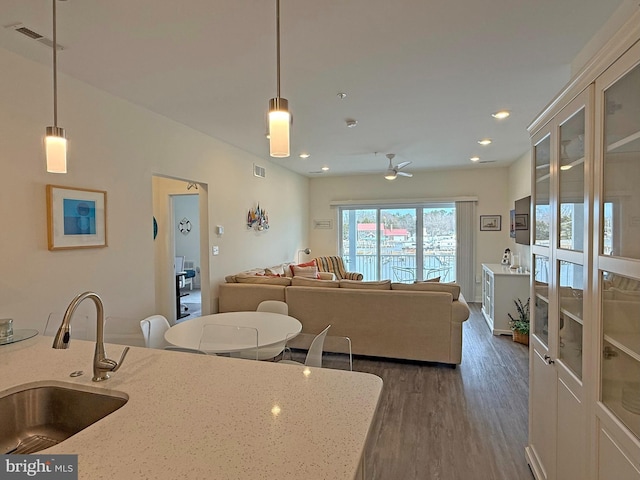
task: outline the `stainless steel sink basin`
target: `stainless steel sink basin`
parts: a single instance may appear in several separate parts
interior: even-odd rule
[[[0,454],[23,454],[34,453],[57,444],[77,433],[123,406],[128,400],[127,394],[121,393],[110,395],[76,389],[74,385],[56,384],[29,384],[0,393]]]

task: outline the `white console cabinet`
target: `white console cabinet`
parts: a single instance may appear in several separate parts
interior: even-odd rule
[[[524,305],[529,297],[530,288],[529,283],[530,273],[519,273],[505,265],[497,264],[482,264],[483,269],[482,280],[482,313],[493,335],[512,335],[509,325],[509,312],[515,318],[519,318],[514,300],[520,299]]]

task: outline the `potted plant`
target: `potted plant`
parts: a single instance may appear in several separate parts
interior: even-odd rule
[[[527,299],[525,305],[519,298],[514,301],[518,314],[518,318],[514,318],[509,312],[508,315],[510,319],[509,325],[513,333],[513,341],[527,345],[529,345],[530,317],[529,314],[530,299]]]

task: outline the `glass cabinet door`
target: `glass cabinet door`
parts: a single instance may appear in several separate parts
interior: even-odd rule
[[[536,309],[533,317],[533,334],[541,341],[544,346],[548,348],[549,344],[549,258],[541,255],[534,255],[534,283],[535,300],[533,306]]]
[[[634,63],[625,69],[613,70],[610,75],[605,74],[600,92],[602,127],[600,150],[602,174],[599,223],[600,243],[598,247],[597,263],[600,312],[602,324],[600,371],[600,400],[628,429],[636,438],[640,440],[640,261],[640,168],[640,64]]]
[[[558,174],[559,180],[559,209],[557,223],[557,247],[563,249],[582,251],[584,243],[585,209],[584,199],[585,188],[585,109],[583,108],[560,126],[560,149]]]
[[[559,344],[558,357],[578,378],[582,378],[583,325],[584,286],[585,282],[583,266],[565,261],[559,261],[559,306],[560,310],[558,331]]]
[[[535,214],[534,245],[549,247],[550,223],[550,183],[551,161],[551,137],[549,134],[534,146],[533,150],[535,170],[535,181],[534,204]]]

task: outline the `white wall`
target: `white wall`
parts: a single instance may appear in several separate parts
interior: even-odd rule
[[[198,182],[207,186],[209,203],[205,207],[208,217],[207,240],[220,247],[220,256],[203,258],[212,288],[211,308],[215,308],[216,285],[225,275],[246,268],[294,259],[297,246],[307,244],[308,179],[217,140],[63,75],[59,75],[59,124],[66,129],[69,140],[69,173],[65,175],[46,174],[42,143],[46,125],[52,124],[51,70],[0,48],[2,84],[0,91],[0,219],[3,225],[0,241],[0,317],[13,317],[17,328],[43,328],[49,312],[62,312],[75,295],[86,290],[96,291],[104,299],[106,315],[138,319],[157,312],[154,271],[152,175],[158,175]],[[107,191],[108,248],[48,252],[45,184],[90,188]],[[258,202],[270,213],[271,229],[262,233],[246,230],[246,212]],[[253,162],[266,167],[267,179],[252,177]],[[215,236],[214,227],[219,224],[226,228],[223,236]],[[93,306],[87,305],[82,308],[93,318]]]
[[[475,278],[479,278],[482,263],[499,263],[505,248],[512,243],[509,237],[508,168],[474,167],[476,168],[423,172],[415,172],[412,178],[399,178],[391,182],[383,178],[381,174],[374,175],[313,178],[310,183],[309,217],[310,221],[310,247],[313,251],[312,256],[336,254],[339,250],[337,209],[329,207],[330,202],[343,200],[398,199],[421,199],[451,197],[475,196],[479,199],[476,208],[476,253]],[[479,231],[479,215],[502,215],[502,229],[498,232]],[[333,230],[313,229],[313,220],[329,219],[333,220]],[[479,302],[480,289],[476,288],[476,298]]]

